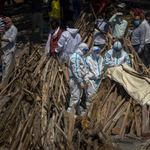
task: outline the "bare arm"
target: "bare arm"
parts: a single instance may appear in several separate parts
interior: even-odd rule
[[[1,41],[8,42],[10,42],[9,39],[1,39]]]

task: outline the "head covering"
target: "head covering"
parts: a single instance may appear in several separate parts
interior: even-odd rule
[[[88,51],[89,49],[88,45],[86,43],[82,43],[77,47],[81,50],[84,51]]]
[[[122,46],[120,42],[118,41],[114,43],[113,49],[116,50],[120,51],[122,48]]]
[[[79,45],[76,51],[77,52],[82,56],[86,54],[89,50],[89,48],[87,44],[86,43],[83,43],[79,44]]]
[[[90,54],[94,57],[92,58],[98,59],[100,56],[100,48],[98,46],[94,46],[93,49],[92,53]]]
[[[4,17],[2,18],[4,25],[3,31],[6,32],[12,25],[12,20],[8,17]]]

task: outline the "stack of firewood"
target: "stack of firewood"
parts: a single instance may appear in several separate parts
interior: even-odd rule
[[[22,3],[14,3],[16,4],[6,5],[5,6],[4,11],[6,12],[10,12],[12,16],[11,19],[12,17],[12,21],[15,26],[16,26],[19,31],[22,30],[26,29],[30,29],[32,25],[32,7],[30,5]],[[49,20],[49,17],[47,12],[47,8],[43,7],[42,9],[43,19],[45,20]]]
[[[12,73],[5,78],[7,79],[2,82],[3,89],[1,87],[0,99],[5,102],[0,106],[0,145],[3,147],[9,147],[9,149],[14,150],[19,149],[23,150],[30,149],[58,149],[63,150],[90,149],[99,149],[101,150],[107,148],[111,150],[120,150],[119,146],[112,141],[102,130],[101,122],[93,127],[87,120],[80,116],[75,120],[74,115],[73,108],[71,113],[67,113],[65,109],[68,104],[69,96],[69,81],[67,68],[65,64],[63,63],[60,64],[58,60],[51,57],[47,56],[47,52],[41,53],[42,52],[31,44],[26,45],[21,56],[17,60],[14,66],[13,65]],[[33,53],[29,56],[27,51],[32,49]],[[4,85],[8,82],[7,86]]]
[[[118,83],[114,81],[112,81],[108,78],[105,78],[102,82],[98,90],[97,94],[92,97],[93,101],[89,110],[88,111],[88,118],[90,122],[94,125],[100,122],[103,126],[103,130],[107,135],[111,134],[116,135],[118,135],[118,139],[123,139],[124,135],[132,137],[141,137],[142,135],[146,135],[147,131],[149,131],[150,130],[149,119],[150,113],[150,109],[149,105],[145,104],[146,105],[142,106],[138,103],[130,96],[128,94],[123,87],[123,86]],[[137,54],[134,50],[129,40],[126,35],[125,39],[123,36],[122,38],[124,50],[129,54],[131,62],[131,67],[138,72],[141,76],[150,77],[150,73],[147,67],[143,64],[141,60]],[[108,34],[108,36],[107,41],[106,47],[111,47],[112,45],[117,39],[113,40],[109,37],[112,36]],[[103,48],[102,55],[104,56],[108,49]]]
[[[103,130],[108,136],[109,134],[118,135],[118,139],[123,139],[124,135],[125,135],[133,137],[135,135],[139,137],[143,134],[144,135],[146,131],[149,131],[149,122],[150,108],[147,104],[143,106],[142,106],[136,102],[133,98],[129,96],[122,86],[115,82],[116,81],[111,81],[109,78],[105,78],[107,79],[103,80],[96,95],[92,98],[93,100],[92,104],[90,108],[87,113],[89,114],[88,115],[87,121],[88,119],[91,123],[93,127],[94,126],[100,122],[103,126]],[[130,42],[130,35],[128,31],[128,26],[124,34],[119,41],[121,41],[124,50],[129,54],[131,62],[131,67],[141,75],[141,76],[150,77],[150,73],[149,70],[143,63],[136,52],[135,51]],[[92,46],[92,40],[90,40],[90,34],[94,32],[94,28],[90,22],[91,26],[89,25],[87,19],[90,16],[87,16],[83,11],[80,18],[75,25],[79,30],[79,32],[83,38],[83,42],[87,42],[87,44],[89,40],[91,42],[89,46],[93,47]],[[104,58],[106,52],[113,47],[113,44],[119,39],[113,39],[111,31],[111,29],[108,34],[106,36],[106,43],[105,47],[101,50],[101,54]],[[84,35],[86,35],[84,41]]]

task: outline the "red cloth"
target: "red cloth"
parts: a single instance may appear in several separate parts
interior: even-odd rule
[[[107,0],[94,0],[95,4],[101,4],[105,3],[105,5],[101,12],[104,13],[106,12],[106,6]],[[98,13],[100,8],[101,8],[102,4],[101,6],[96,6],[94,12],[95,10],[95,14],[97,14]]]
[[[4,11],[4,2],[1,2],[1,0],[0,1],[0,15],[3,15]]]
[[[58,40],[59,40],[62,33],[62,32],[59,28],[58,34],[57,32],[57,36],[54,40],[53,35],[55,32],[53,34],[51,35],[50,44],[50,52],[54,53],[55,51],[55,49],[58,45]],[[54,30],[56,31],[58,29]]]
[[[134,15],[139,16],[141,16],[142,10],[137,8],[134,13]]]

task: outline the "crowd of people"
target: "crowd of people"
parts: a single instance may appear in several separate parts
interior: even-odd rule
[[[80,0],[49,0],[48,3],[48,13],[50,17],[50,31],[46,45],[45,50],[48,56],[52,56],[57,59],[58,57],[60,62],[68,62],[68,72],[70,79],[70,102],[67,111],[71,113],[72,105],[75,104],[75,116],[78,115],[79,109],[82,114],[89,108],[90,104],[91,95],[95,94],[102,80],[104,71],[108,68],[115,67],[125,64],[130,65],[130,58],[128,54],[123,50],[121,37],[124,35],[128,25],[128,21],[124,20],[122,12],[118,12],[109,19],[109,23],[105,21],[105,17],[106,5],[107,0],[94,0],[95,12],[97,16],[97,20],[95,23],[93,41],[94,46],[91,53],[88,57],[87,55],[89,48],[86,43],[82,43],[82,39],[77,29],[74,28],[74,24],[78,17],[81,11],[82,1]],[[131,43],[137,53],[145,65],[149,68],[150,62],[150,58],[149,60],[150,52],[150,12],[146,12],[144,21],[142,21],[141,16],[143,12],[139,8],[132,14],[134,25],[133,29],[131,33]],[[12,22],[10,13],[5,13],[2,15],[1,13],[0,23],[1,41],[1,48],[3,53],[2,57],[3,75],[2,80],[6,77],[13,54],[15,47],[18,33],[17,29]],[[43,21],[41,5],[42,5],[42,0],[32,0],[31,3],[25,2],[32,6],[32,37],[34,37],[34,33],[36,25],[37,19],[40,27],[40,37],[42,40],[43,32]],[[112,30],[112,34],[113,38],[118,40],[114,44],[113,48],[107,51],[103,59],[101,55],[101,49],[103,49],[106,43],[106,36],[109,30]],[[85,85],[86,87],[86,109],[81,109],[80,103],[83,92]],[[71,2],[74,7],[74,11],[72,19],[68,21],[69,11]],[[66,29],[63,33],[61,29]],[[83,0],[83,4],[86,2]]]

